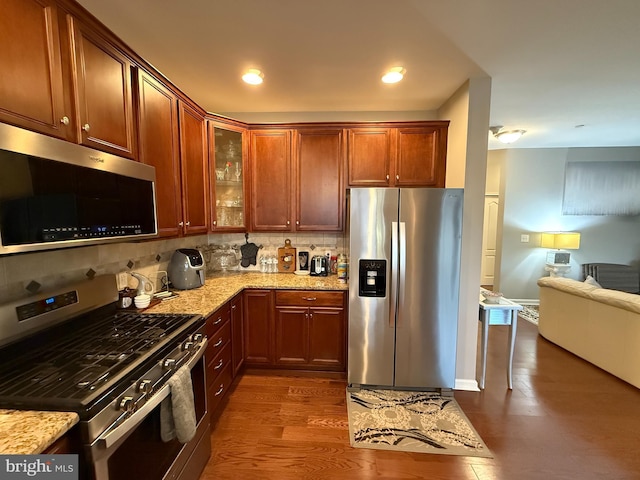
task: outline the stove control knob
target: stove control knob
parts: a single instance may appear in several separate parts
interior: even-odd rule
[[[197,333],[192,336],[192,341],[196,343],[201,343],[204,337],[202,333]]]
[[[145,379],[138,381],[138,383],[136,389],[138,393],[147,394],[151,393],[152,388],[152,384],[151,380]]]
[[[169,358],[162,361],[162,367],[167,370],[171,370],[175,368],[176,364],[176,360],[174,359]]]
[[[182,344],[182,350],[185,351],[192,351],[195,349],[195,345],[194,343],[190,341],[187,341]]]
[[[132,397],[130,396],[124,396],[120,401],[119,405],[119,409],[122,411],[127,412],[132,412],[134,408],[134,402]]]

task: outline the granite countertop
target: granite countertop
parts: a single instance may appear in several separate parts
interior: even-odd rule
[[[246,288],[271,289],[336,290],[347,291],[349,286],[345,283],[340,283],[336,275],[321,277],[301,276],[289,273],[270,274],[249,272],[231,272],[207,276],[205,286],[191,290],[177,291],[178,297],[162,302],[144,311],[150,313],[187,313],[200,314],[207,317],[238,293]],[[70,412],[48,412],[9,410],[0,410],[0,454],[34,454],[41,453],[69,430],[79,421],[78,414]]]
[[[0,454],[37,454],[42,452],[75,425],[79,420],[79,414],[68,412],[21,411],[0,409]]]
[[[269,289],[335,290],[348,291],[348,284],[339,282],[336,274],[325,277],[301,276],[289,273],[277,273],[273,274],[248,272],[231,272],[207,276],[204,286],[196,289],[175,291],[179,297],[164,301],[144,311],[150,313],[191,313],[200,314],[207,317],[238,293],[246,288]]]

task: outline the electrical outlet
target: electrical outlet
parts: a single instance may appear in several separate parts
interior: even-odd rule
[[[520,239],[521,243],[528,243],[530,241],[530,237],[529,234],[521,234],[521,238]]]
[[[125,272],[121,272],[117,274],[117,286],[118,290],[121,290],[128,286],[128,274]]]

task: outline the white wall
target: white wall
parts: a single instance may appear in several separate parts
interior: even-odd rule
[[[510,298],[520,301],[538,299],[537,278],[548,275],[544,270],[546,250],[539,247],[539,233],[545,231],[577,231],[581,233],[581,247],[571,254],[571,271],[568,276],[577,279],[581,279],[581,263],[606,262],[638,265],[640,258],[640,217],[610,216],[571,216],[562,214],[562,201],[564,181],[564,171],[567,161],[628,161],[640,159],[640,148],[636,147],[607,148],[505,149],[501,187],[503,191],[503,209],[500,263],[497,279],[497,288]],[[530,243],[520,243],[521,233],[530,233]]]
[[[464,188],[464,205],[460,292],[456,370],[456,389],[477,390],[476,374],[478,317],[478,293],[480,280],[481,257],[484,199],[490,104],[491,78],[486,77],[471,79],[455,92],[452,96],[438,111],[441,118],[451,120],[448,145],[446,186],[453,188]]]

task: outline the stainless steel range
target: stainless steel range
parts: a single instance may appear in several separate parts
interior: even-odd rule
[[[55,291],[0,306],[0,394],[0,407],[15,409],[73,411],[80,415],[81,462],[85,467],[84,476],[98,480],[129,478],[160,479],[167,478],[196,479],[208,460],[210,450],[209,425],[206,402],[205,352],[207,340],[203,333],[204,321],[201,315],[147,314],[116,309],[117,291],[115,276],[108,275]],[[167,381],[185,364],[191,372],[197,427],[196,435],[183,445],[176,440],[165,442],[160,437],[160,403],[171,393]]]

